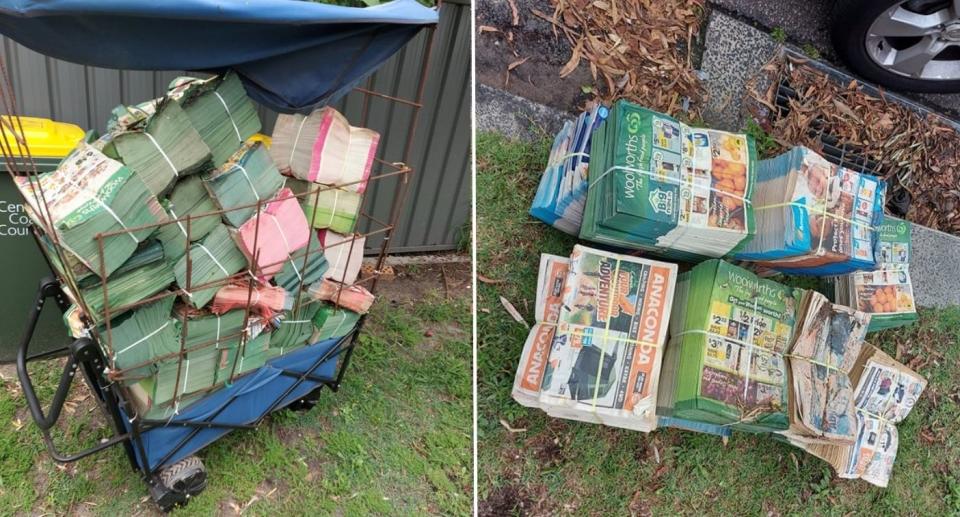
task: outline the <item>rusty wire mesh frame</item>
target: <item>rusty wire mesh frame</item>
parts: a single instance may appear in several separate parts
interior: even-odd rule
[[[110,420],[115,434],[109,440],[73,455],[63,455],[56,449],[46,426],[41,429],[49,451],[57,461],[73,461],[123,442],[132,466],[140,471],[149,484],[155,483],[157,474],[169,459],[179,453],[199,430],[212,427],[233,428],[255,427],[291,393],[305,381],[317,382],[316,391],[326,386],[337,391],[367,316],[362,315],[355,326],[305,372],[282,370],[282,375],[295,377],[297,381],[250,425],[230,425],[213,422],[219,412],[202,421],[147,420],[136,415],[127,389],[108,374],[113,368],[111,316],[170,296],[183,295],[199,288],[208,288],[248,279],[248,291],[240,342],[231,372],[231,381],[236,373],[236,361],[244,352],[250,321],[250,303],[254,290],[255,271],[300,257],[295,254],[275,264],[259,265],[258,245],[261,210],[266,204],[287,199],[259,200],[255,203],[172,219],[159,223],[95,235],[101,260],[99,271],[104,299],[103,320],[107,342],[90,319],[86,322],[100,351],[99,364],[110,364],[94,379],[87,379],[95,393],[104,397],[97,403]],[[146,227],[185,223],[187,277],[187,286],[153,295],[121,307],[110,308],[104,256],[104,239],[123,233],[131,234]],[[32,219],[32,235],[58,281],[85,315],[93,314],[85,302],[77,279],[70,267],[38,178],[39,170],[25,139],[22,121],[18,113],[16,97],[4,61],[0,59],[0,142],[0,151],[11,176],[26,176],[37,206]],[[374,268],[369,275],[357,279],[354,284],[370,284],[369,291],[375,292],[408,191],[413,169],[408,165],[423,99],[437,25],[424,26],[427,33],[415,100],[378,93],[372,89],[372,75],[365,87],[355,87],[354,91],[363,95],[363,120],[369,112],[371,97],[410,106],[413,110],[400,162],[388,162],[375,157],[375,162],[380,168],[389,170],[360,181],[369,182],[396,176],[399,182],[393,196],[388,221],[373,217],[365,208],[369,196],[362,197],[355,217],[354,230],[363,218],[380,227],[361,234],[355,234],[334,246],[350,243],[349,262],[358,238],[383,234]],[[248,269],[214,282],[193,286],[191,251],[191,220],[249,208],[255,208],[256,227],[251,256],[247,256]],[[193,431],[155,465],[148,465],[141,435],[152,429],[168,425],[193,427]],[[185,348],[188,316],[184,315],[179,351],[173,355],[179,358],[174,403],[184,394],[178,394],[180,367],[186,354],[229,338]],[[319,377],[311,373],[331,358],[340,362],[335,378]],[[321,192],[359,182],[328,187],[320,186],[290,197],[300,199],[313,194],[315,206]],[[41,233],[50,239],[52,252],[61,268],[54,267],[48,249],[41,241]],[[304,286],[301,280],[293,310],[298,310],[303,302],[302,297]],[[305,267],[312,251],[309,239],[302,258]],[[309,224],[311,236],[317,231],[313,226],[314,213]],[[26,336],[21,348],[25,349],[31,336]],[[339,307],[341,289],[333,305]],[[128,422],[128,429],[121,428],[120,422]],[[25,193],[21,192],[25,202],[31,204]]]

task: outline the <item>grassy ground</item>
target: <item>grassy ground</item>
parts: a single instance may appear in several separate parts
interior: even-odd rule
[[[478,135],[477,218],[478,272],[496,283],[478,283],[478,310],[479,498],[481,515],[578,513],[592,515],[695,514],[788,514],[943,515],[960,513],[960,386],[960,308],[923,311],[921,321],[910,327],[869,336],[871,341],[915,366],[930,382],[914,412],[900,426],[900,449],[890,486],[884,490],[858,480],[839,480],[826,463],[791,446],[753,435],[735,434],[725,446],[719,438],[670,429],[647,434],[549,418],[538,410],[524,408],[510,399],[513,377],[527,330],[509,317],[498,301],[503,295],[531,322],[539,253],[567,254],[575,241],[525,215],[548,151],[548,143],[528,144],[510,142],[495,134]]]
[[[467,265],[446,265],[442,281],[440,269],[420,267],[415,271],[400,271],[395,281],[384,283],[339,393],[324,392],[317,407],[306,413],[282,411],[269,418],[258,430],[233,432],[200,453],[210,475],[208,488],[177,515],[258,514],[268,515],[469,514],[472,506],[471,316]],[[131,470],[123,453],[117,448],[66,466],[57,466],[44,451],[38,430],[27,412],[14,374],[6,368],[0,392],[0,420],[8,424],[0,428],[0,514],[71,514],[126,515],[159,513],[146,498],[146,487]],[[88,412],[83,389],[73,392],[60,442],[69,447],[89,443],[90,425],[102,419],[97,411]],[[48,401],[59,374],[58,364],[36,369],[38,387]],[[446,298],[444,285],[457,286]]]

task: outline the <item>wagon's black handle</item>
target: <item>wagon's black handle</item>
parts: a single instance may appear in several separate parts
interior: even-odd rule
[[[51,405],[49,415],[45,415],[35,392],[26,366],[28,358],[29,346],[47,298],[52,297],[57,298],[57,304],[63,306],[62,293],[56,280],[48,277],[43,280],[38,291],[35,303],[31,309],[26,329],[22,337],[17,356],[17,373],[32,416],[39,427],[43,430],[51,428],[58,420],[71,385],[77,371],[77,361],[72,354],[68,356],[67,362],[61,375],[60,382]],[[73,347],[90,344],[81,342],[91,340],[82,338],[74,343]]]
[[[81,365],[84,369],[84,373],[91,377],[104,366],[95,342],[87,338],[79,338],[67,347],[38,355],[34,357],[29,356],[29,346],[47,298],[54,298],[61,312],[65,312],[68,306],[68,302],[57,280],[49,276],[41,281],[36,300],[28,318],[26,330],[21,340],[17,356],[17,373],[32,416],[39,428],[47,448],[54,460],[62,463],[75,461],[120,443],[126,443],[131,464],[136,468],[136,462],[129,444],[129,433],[121,433],[122,423],[112,395],[103,391],[95,383],[91,387],[97,396],[110,406],[109,414],[114,420],[115,435],[94,446],[72,454],[66,454],[59,451],[53,442],[50,431],[59,418],[71,386]],[[27,369],[27,361],[42,358],[67,349],[70,350],[58,387],[50,407],[49,414],[45,415],[35,391]]]

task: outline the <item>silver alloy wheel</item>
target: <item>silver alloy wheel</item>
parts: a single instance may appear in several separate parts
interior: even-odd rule
[[[872,24],[865,39],[867,53],[878,65],[891,72],[903,76],[925,80],[960,80],[960,0],[929,2],[910,0],[899,3],[882,13]]]

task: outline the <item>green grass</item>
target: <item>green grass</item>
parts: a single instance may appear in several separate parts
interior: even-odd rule
[[[821,55],[819,50],[810,43],[806,43],[801,48],[804,54],[808,57],[812,59],[820,59]]]
[[[786,33],[782,27],[776,27],[772,29],[770,35],[775,41],[779,43],[784,43],[786,40]]]
[[[525,144],[508,141],[495,134],[478,134],[477,204],[478,272],[502,283],[478,285],[479,502],[482,515],[574,513],[588,515],[666,514],[765,515],[844,515],[853,513],[867,515],[946,515],[960,513],[960,395],[960,308],[921,311],[921,320],[913,326],[870,335],[869,340],[893,354],[899,344],[904,360],[920,355],[926,362],[918,368],[930,384],[912,414],[900,426],[900,449],[890,486],[884,490],[858,480],[839,480],[826,463],[791,446],[759,436],[735,434],[725,446],[719,438],[671,429],[642,433],[550,418],[539,410],[523,408],[510,398],[513,377],[527,330],[508,316],[497,300],[502,294],[531,322],[539,253],[568,254],[575,240],[531,219],[526,213],[548,151],[548,143]],[[508,432],[499,420],[525,432]]]
[[[746,133],[754,137],[756,145],[757,153],[759,158],[763,159],[772,157],[778,154],[782,151],[781,147],[777,141],[768,133],[752,118],[748,118],[746,124]]]
[[[316,408],[306,412],[278,411],[254,431],[235,431],[200,452],[210,477],[207,489],[175,514],[202,515],[234,512],[246,506],[245,515],[342,515],[413,514],[469,515],[472,507],[472,415],[470,307],[468,298],[446,299],[434,290],[416,305],[382,300],[375,304],[339,393],[324,391]],[[143,483],[131,469],[119,447],[60,468],[46,455],[38,430],[25,410],[16,379],[7,378],[0,393],[0,418],[9,424],[0,429],[0,514],[73,514],[126,515],[156,512]],[[90,442],[88,428],[102,419],[97,411],[84,411],[61,419],[68,424],[61,442],[72,449]],[[49,401],[56,383],[60,365],[50,363],[33,368],[40,395]]]

